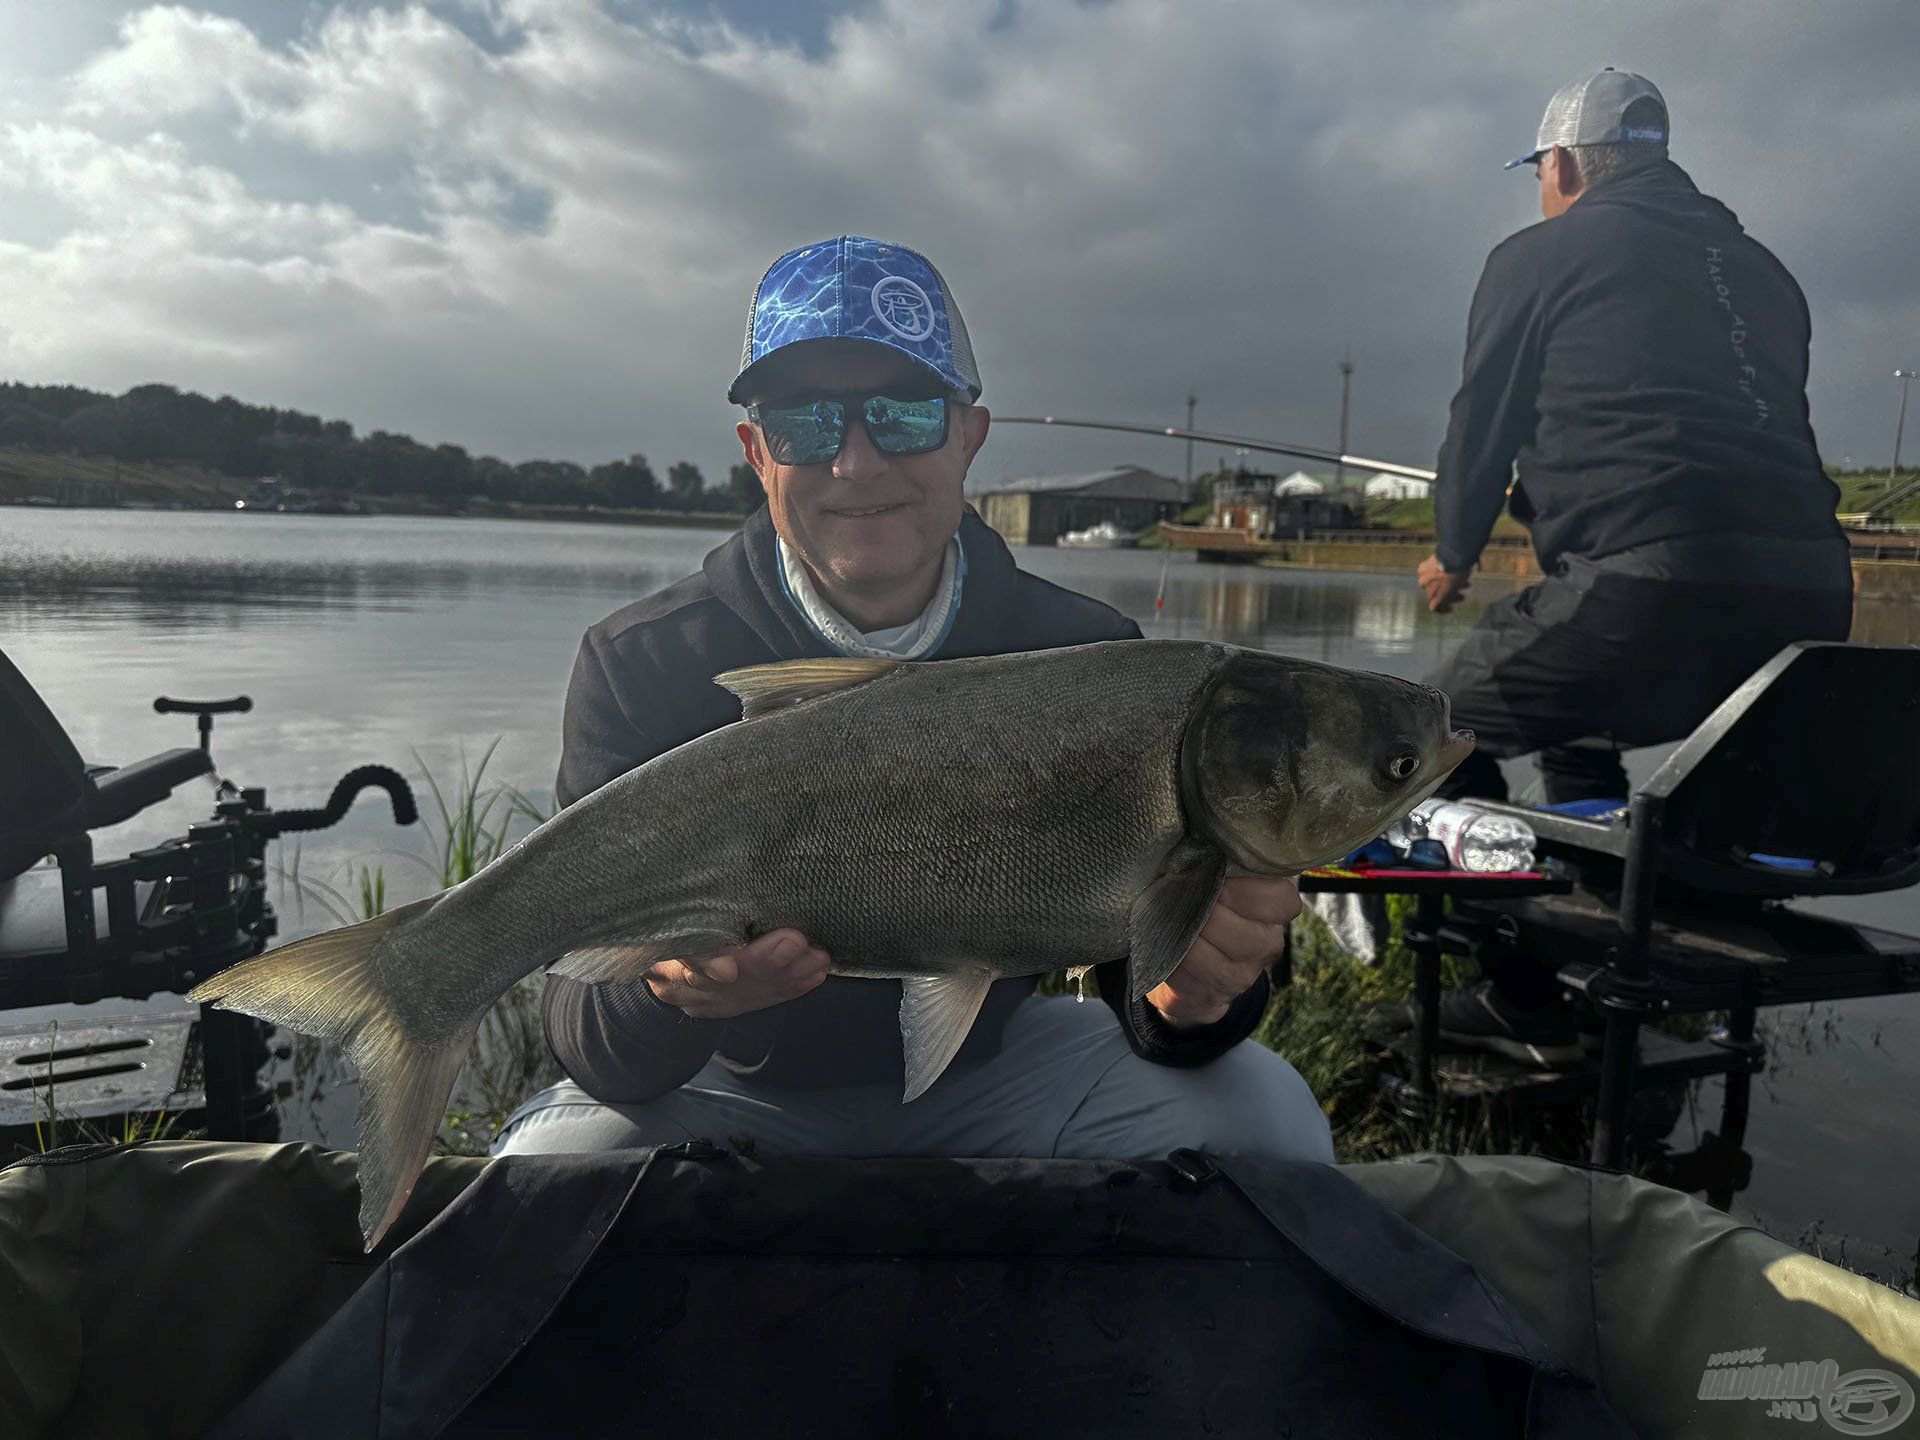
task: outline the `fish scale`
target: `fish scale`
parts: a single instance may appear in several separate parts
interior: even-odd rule
[[[1424,798],[1472,744],[1448,729],[1446,697],[1424,686],[1211,643],[1156,639],[942,662],[808,659],[717,676],[743,699],[744,719],[661,755],[562,811],[468,881],[426,901],[247,960],[202,984],[192,995],[341,1043],[362,1071],[362,1226],[370,1247],[398,1212],[424,1160],[461,1061],[487,1008],[517,980],[541,966],[589,982],[635,981],[662,958],[699,961],[775,928],[794,927],[830,954],[834,975],[900,979],[907,1102],[930,1086],[959,1048],[993,979],[1127,959],[1132,994],[1144,995],[1180,965],[1230,868],[1285,875],[1346,853]]]

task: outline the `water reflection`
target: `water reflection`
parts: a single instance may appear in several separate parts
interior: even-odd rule
[[[1277,583],[1214,567],[1205,567],[1201,620],[1208,637],[1331,660],[1362,650],[1378,658],[1412,652],[1424,607],[1412,585],[1339,583],[1335,577],[1312,576],[1317,583],[1300,583],[1289,575]],[[1458,628],[1458,622],[1437,622],[1436,628],[1447,630]]]
[[[1511,581],[1481,578],[1458,608],[1445,617],[1431,614],[1411,576],[1358,575],[1196,564],[1184,556],[1168,561],[1143,553],[1027,549],[1019,552],[1020,564],[1056,582],[1092,594],[1138,619],[1149,635],[1216,639],[1330,663],[1353,665],[1416,678],[1435,667],[1479,617],[1486,604],[1515,588]],[[1154,602],[1162,566],[1166,575],[1164,608],[1156,615]]]
[[[1850,639],[1856,643],[1883,645],[1920,645],[1920,598],[1904,600],[1872,600],[1857,602]]]
[[[210,559],[135,557],[123,562],[107,557],[9,557],[0,553],[0,613],[44,623],[78,615],[114,615],[154,624],[195,623],[206,606],[235,607],[246,621],[252,609],[399,608],[434,598],[459,599],[483,585],[498,583],[528,590],[603,589],[603,578],[574,566],[501,565],[479,568],[468,562],[258,562]],[[625,578],[636,584],[649,584],[657,573],[638,569]]]
[[[154,694],[253,694],[256,710],[218,723],[214,756],[239,783],[267,785],[273,804],[316,805],[343,771],[368,761],[394,765],[419,780],[419,760],[445,780],[500,736],[491,774],[544,800],[558,759],[562,697],[581,630],[614,609],[694,571],[722,532],[469,521],[0,510],[0,646],[36,684],[89,759],[124,760],[193,741],[191,725],[151,712]],[[1480,579],[1451,616],[1430,615],[1411,576],[1361,576],[1200,565],[1151,553],[1022,549],[1022,566],[1131,614],[1149,635],[1214,639],[1413,677],[1430,672],[1511,582]],[[1831,1166],[1806,1163],[1813,1115],[1823,1133],[1840,1133],[1863,1094],[1906,1094],[1919,1076],[1920,1013],[1910,1000],[1845,1002],[1875,1038],[1867,1063],[1841,1046],[1767,1073],[1748,1144],[1760,1161],[1750,1201],[1785,1229],[1815,1214],[1840,1231],[1897,1240],[1902,1222],[1886,1212],[1906,1192],[1891,1180],[1838,1195],[1823,1181]],[[432,878],[403,856],[427,849],[418,831],[397,831],[376,806],[362,805],[339,828],[306,837],[296,865],[302,875],[350,891],[354,865],[384,864],[390,905],[424,894]],[[194,787],[100,841],[101,854],[152,843],[205,816],[211,792]],[[1854,639],[1875,644],[1920,644],[1920,602],[1867,601],[1857,606]],[[310,1117],[289,1119],[301,1136],[351,1142],[351,1091],[329,1091]],[[327,912],[285,889],[277,898],[286,939],[328,927]],[[1861,917],[1895,930],[1920,930],[1916,892],[1899,893]],[[1864,1134],[1847,1154],[1878,1154],[1883,1136]]]
[[[665,532],[619,527],[564,527],[588,532],[587,540],[543,532],[546,527],[468,522],[334,520],[327,517],[146,516],[136,527],[112,512],[17,512],[0,511],[0,624],[15,634],[110,621],[163,630],[204,626],[214,612],[230,627],[282,625],[306,612],[342,610],[374,613],[453,603],[490,593],[646,593],[685,574],[684,554],[691,544],[698,555],[721,537],[716,531]]]
[[[725,532],[620,526],[392,518],[52,511],[0,508],[0,625],[16,636],[112,623],[162,630],[203,628],[217,612],[223,629],[298,624],[303,613],[334,611],[373,613],[448,608],[499,595],[639,597],[689,573]],[[1404,669],[1414,657],[1436,659],[1511,582],[1480,578],[1460,608],[1447,618],[1429,615],[1411,576],[1365,576],[1194,564],[1189,556],[1022,549],[1023,566],[1113,604],[1153,633],[1214,638],[1336,661],[1363,654],[1380,668]],[[1853,639],[1872,644],[1920,644],[1920,600],[1867,600],[1857,605]],[[1164,605],[1155,610],[1164,575]]]

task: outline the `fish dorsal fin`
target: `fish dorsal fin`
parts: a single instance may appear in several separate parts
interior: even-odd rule
[[[800,660],[746,667],[717,674],[713,680],[742,700],[744,720],[752,720],[834,693],[872,682],[907,662],[881,658],[832,657]]]

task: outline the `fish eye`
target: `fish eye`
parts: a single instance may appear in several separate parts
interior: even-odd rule
[[[1409,750],[1397,753],[1390,761],[1387,768],[1390,775],[1395,781],[1404,781],[1411,778],[1419,769],[1420,759],[1416,752]]]

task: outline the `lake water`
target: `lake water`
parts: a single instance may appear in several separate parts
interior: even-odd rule
[[[550,800],[566,681],[581,631],[616,607],[691,572],[723,533],[604,525],[29,509],[0,507],[0,646],[38,688],[90,761],[121,762],[194,741],[192,718],[154,714],[152,698],[251,695],[254,712],[217,720],[213,753],[222,773],[282,806],[318,805],[344,771],[370,761],[395,766],[419,784],[422,764],[445,786],[498,739],[488,777],[513,783],[539,804]],[[1757,1084],[1748,1141],[1756,1169],[1738,1211],[1786,1237],[1884,1276],[1911,1272],[1920,1235],[1920,1100],[1920,995],[1812,1007],[1774,1016],[1775,1062]],[[1199,566],[1184,556],[1168,561],[1164,611],[1153,612],[1164,559],[1154,552],[1022,550],[1020,563],[1047,578],[1106,600],[1158,635],[1221,639],[1415,678],[1455,646],[1503,582],[1475,581],[1471,603],[1447,617],[1429,615],[1410,579]],[[431,890],[419,829],[399,830],[371,794],[337,828],[303,839],[300,876],[348,890],[352,865],[382,864],[391,905]],[[157,841],[206,816],[212,791],[196,786],[97,841],[103,856]],[[351,1145],[351,1106],[339,1095],[288,1112],[286,1136]],[[1920,643],[1920,604],[1863,606],[1855,638],[1881,643]],[[1920,892],[1908,891],[1823,907],[1899,930],[1920,934]],[[276,897],[285,939],[329,927],[331,916],[286,885]],[[1698,1114],[1714,1124],[1718,1098],[1707,1087]],[[87,1017],[142,1008],[108,1001]],[[1630,768],[1641,774],[1659,757],[1643,752]],[[1683,1119],[1674,1143],[1691,1144],[1691,1121]],[[16,1011],[0,1025],[36,1018]]]

